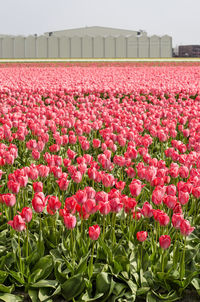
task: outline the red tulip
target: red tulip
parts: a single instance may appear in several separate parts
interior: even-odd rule
[[[45,203],[48,202],[48,209],[52,210],[55,214],[55,210],[56,212],[59,208],[60,210],[61,204],[61,203],[58,198],[59,197],[53,196],[48,195],[45,199]]]
[[[138,233],[137,231],[136,237],[137,235],[137,240],[141,242],[143,242],[147,239],[148,233],[145,231],[139,231]]]
[[[98,206],[96,205],[96,201],[93,199],[86,199],[88,200],[84,203],[83,207],[84,206],[85,211],[89,214],[93,214],[98,210]]]
[[[32,150],[32,156],[34,160],[39,160],[40,156],[40,152],[36,150]]]
[[[37,182],[33,183],[33,189],[35,193],[42,192],[43,190],[43,183],[41,182]]]
[[[163,235],[161,236],[160,236],[159,240],[160,246],[162,249],[166,249],[169,248],[169,247],[171,243],[171,239],[169,235]]]
[[[173,209],[175,206],[177,202],[177,198],[176,196],[168,195],[169,196],[164,196],[163,201],[163,202],[169,209]]]
[[[140,220],[142,216],[140,212],[136,212],[136,220]],[[135,219],[135,212],[133,212],[133,219]]]
[[[39,174],[39,176],[44,178],[48,176],[49,174],[50,168],[44,165],[41,165],[37,166],[37,167]]]
[[[152,200],[155,205],[160,205],[162,202],[165,192],[166,188],[163,186],[157,186],[154,190],[152,194]]]
[[[76,183],[80,183],[82,180],[82,176],[81,172],[78,171],[74,172],[71,176],[72,180]]]
[[[12,226],[14,230],[18,231],[19,232],[20,232],[26,229],[26,225],[24,219],[19,215],[15,215],[17,216],[14,216],[13,220],[9,221],[8,220],[8,224]]]
[[[169,223],[170,219],[168,215],[165,213],[163,212],[159,214],[158,217],[158,221],[161,226],[165,226]]]
[[[108,201],[108,193],[107,193],[103,191],[98,191],[100,192],[96,192],[95,198],[96,202],[103,202],[104,203]]]
[[[184,219],[183,215],[180,213],[176,213],[176,214],[174,213],[172,217],[172,225],[177,229],[179,229],[181,224],[181,223]]]
[[[24,207],[22,210],[22,212],[20,214],[22,218],[23,218],[26,223],[29,223],[31,221],[32,217],[32,209],[28,207]]]
[[[190,196],[188,192],[179,191],[178,198],[181,204],[184,205],[188,203]]]
[[[152,206],[147,202],[146,201],[143,205],[143,206],[140,212],[141,212],[141,213],[144,217],[148,217],[149,218],[153,216]]]
[[[182,220],[181,224],[180,225],[180,230],[181,234],[185,236],[189,236],[193,231],[195,228],[196,227],[191,227],[190,222],[187,220]]]
[[[109,202],[105,202],[101,201],[99,203],[99,210],[102,215],[108,215],[106,214],[110,213],[111,209],[110,203]]]
[[[45,199],[45,197],[43,193],[41,192],[37,193],[35,193],[35,194],[32,201],[32,205],[35,211],[35,212],[40,213],[44,210],[46,204]]]
[[[90,226],[89,229],[89,237],[93,240],[97,240],[99,237],[100,233],[100,229],[99,225],[92,225],[94,226]]]
[[[98,139],[93,139],[93,147],[95,148],[99,148],[101,144],[101,141]]]
[[[73,160],[76,156],[76,152],[75,152],[69,148],[67,151],[68,158],[71,160]]]
[[[16,198],[14,194],[6,193],[8,194],[3,194],[2,193],[1,198],[3,202],[3,204],[4,202],[7,206],[12,207],[16,204]]]
[[[56,181],[58,183],[60,190],[65,191],[66,191],[69,185],[69,181],[70,183],[69,179],[68,181],[66,177],[61,177],[60,179]]]
[[[77,203],[81,205],[86,202],[87,198],[87,192],[84,190],[79,190],[78,192],[77,190],[75,197],[77,201]]]
[[[71,229],[75,228],[76,224],[76,217],[71,214],[66,214],[68,215],[64,215],[64,223],[67,229]]]
[[[166,187],[166,191],[167,195],[174,196],[176,195],[176,186],[172,184]]]
[[[142,188],[144,185],[142,185],[140,180],[136,179],[134,179],[129,186],[130,191],[133,197],[137,197],[141,192]]]
[[[20,189],[20,184],[19,183],[15,181],[9,180],[7,183],[8,189],[14,194],[18,194]]]

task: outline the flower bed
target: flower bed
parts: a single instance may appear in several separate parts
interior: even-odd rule
[[[117,66],[111,64],[99,67],[95,65],[63,67],[59,65],[37,66],[28,65],[2,67],[0,77],[0,167],[1,186],[0,191],[0,299],[4,301],[23,301],[22,292],[34,302],[41,301],[120,301],[179,301],[188,291],[200,294],[200,257],[199,253],[200,239],[200,209],[199,205],[200,187],[200,66],[143,66],[128,64]]]

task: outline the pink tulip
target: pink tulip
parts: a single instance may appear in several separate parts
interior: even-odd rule
[[[94,226],[90,226],[89,229],[89,236],[91,240],[97,240],[99,237],[100,233],[100,229],[99,225],[92,225]]]

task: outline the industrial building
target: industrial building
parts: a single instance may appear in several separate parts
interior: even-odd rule
[[[200,57],[200,45],[181,45],[180,47],[179,45],[178,52],[178,56],[181,57]]]
[[[145,31],[136,31],[121,29],[102,27],[95,26],[93,27],[88,27],[48,32],[41,36],[34,35],[25,37],[21,36],[10,36],[0,35],[0,58],[80,58],[167,58],[172,57],[172,38],[167,35],[161,37],[154,35],[149,37]]]

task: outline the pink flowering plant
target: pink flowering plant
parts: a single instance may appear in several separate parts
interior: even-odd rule
[[[200,295],[200,208],[199,204],[200,192],[200,66],[193,62],[193,66],[184,65],[178,66],[170,64],[156,67],[130,64],[105,66],[91,65],[87,66],[39,65],[8,66],[1,68],[0,79],[0,240],[0,301],[22,301],[28,295],[32,302],[43,301],[97,301],[162,301],[179,301],[187,289]]]

